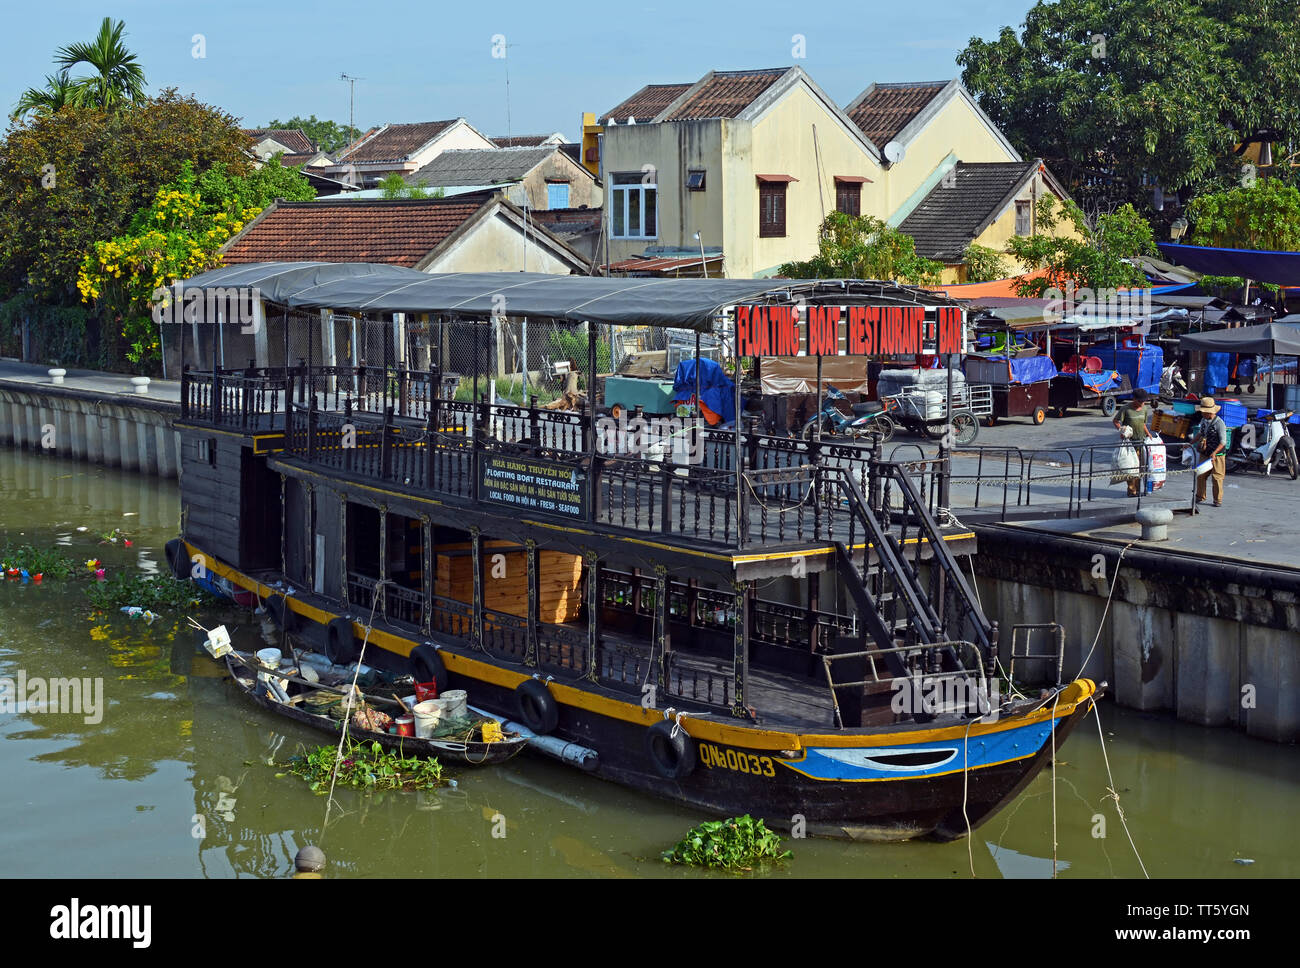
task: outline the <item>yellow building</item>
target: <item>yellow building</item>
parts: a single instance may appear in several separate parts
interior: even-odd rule
[[[842,110],[800,67],[710,73],[694,83],[650,84],[599,117],[584,116],[583,161],[604,180],[607,262],[612,272],[743,277],[772,276],[784,262],[809,259],[816,252],[821,223],[830,211],[872,215],[897,226],[942,206],[947,188],[980,166],[1015,166],[1039,171],[1027,189],[1032,200],[1045,191],[1064,194],[1038,162],[1025,162],[958,81],[871,85]],[[1006,200],[1013,213],[1008,230],[1003,208],[975,233],[980,244],[1001,248],[1016,223],[1017,197]],[[948,275],[963,276],[955,265]]]

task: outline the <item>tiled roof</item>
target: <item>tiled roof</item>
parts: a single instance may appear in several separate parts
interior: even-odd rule
[[[494,136],[489,139],[500,148],[523,147],[537,147],[550,142],[554,135],[534,134],[535,135],[501,136]]]
[[[341,162],[354,163],[404,161],[455,123],[457,119],[443,121],[403,124],[390,124],[340,157]]]
[[[334,202],[280,202],[234,241],[224,252],[225,264],[304,261],[384,263],[412,268],[484,206],[486,196],[481,194],[444,199],[412,200],[346,200]]]
[[[316,157],[320,153],[313,151],[299,153],[285,154],[281,156],[281,163],[283,167],[292,167],[306,163]]]
[[[311,141],[301,129],[242,129],[254,144],[269,138],[284,146],[289,152],[302,153],[315,151],[314,146]]]
[[[455,149],[445,151],[407,178],[413,183],[423,180],[430,186],[494,185],[517,181],[558,150],[557,146],[549,145],[544,147],[484,149]]]
[[[1026,162],[958,163],[953,170],[955,176],[947,187],[942,180],[899,226],[900,231],[915,238],[917,255],[950,263],[958,263],[966,247],[1000,212],[1041,163],[1036,159]]]
[[[945,81],[877,84],[846,110],[850,118],[876,146],[882,147],[894,139],[950,82]]]
[[[617,124],[625,124],[630,117],[634,117],[638,122],[645,122],[654,118],[691,87],[691,83],[681,84],[653,84],[647,85],[630,97],[598,117],[602,122],[612,118]]]
[[[715,72],[704,81],[687,100],[661,119],[665,121],[693,120],[715,118],[734,118],[785,74],[790,68],[775,68],[771,69]]]

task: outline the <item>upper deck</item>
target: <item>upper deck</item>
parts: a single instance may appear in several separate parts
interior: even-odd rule
[[[755,575],[781,559],[806,556],[808,570],[821,570],[838,541],[850,548],[870,546],[873,536],[852,504],[865,502],[882,528],[925,558],[928,540],[945,540],[959,554],[973,549],[973,536],[965,529],[934,527],[931,517],[942,503],[945,463],[937,460],[889,461],[869,445],[804,441],[748,429],[718,431],[684,419],[600,416],[589,408],[574,411],[441,399],[434,374],[387,367],[304,366],[182,373],[182,426],[223,430],[247,436],[284,471],[317,476],[433,504],[451,520],[480,519],[488,532],[523,528],[583,535],[592,540],[639,545],[724,560]]]

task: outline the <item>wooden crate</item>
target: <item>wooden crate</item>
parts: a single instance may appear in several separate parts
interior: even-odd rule
[[[1191,430],[1191,417],[1173,414],[1167,414],[1160,411],[1155,411],[1152,418],[1152,431],[1167,437],[1180,440],[1186,438]]]
[[[524,618],[528,616],[528,567],[526,550],[505,541],[486,541],[483,549],[484,587],[484,608]],[[581,575],[583,562],[580,556],[542,549],[538,554],[538,621],[556,624],[576,621],[582,601]],[[467,544],[442,546],[435,550],[435,594],[468,604],[473,602],[473,560]],[[502,555],[505,560],[494,560],[496,555]],[[463,634],[467,630],[453,629]]]

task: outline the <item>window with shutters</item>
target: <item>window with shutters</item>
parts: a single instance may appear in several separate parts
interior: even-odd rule
[[[861,215],[861,183],[844,181],[837,178],[835,183],[836,193],[836,210],[854,217]]]
[[[547,193],[548,209],[561,209],[569,207],[569,191],[570,187],[568,183],[547,183]]]
[[[1016,201],[1016,215],[1015,234],[1019,236],[1028,236],[1032,234],[1031,206],[1031,201]]]
[[[787,182],[762,182],[759,186],[760,218],[759,223],[759,237],[786,237],[786,212]]]

